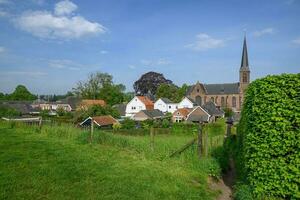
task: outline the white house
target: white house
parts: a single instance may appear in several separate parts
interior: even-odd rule
[[[177,103],[173,103],[172,101],[167,98],[159,98],[154,104],[154,109],[157,109],[165,113],[168,112],[172,113],[177,110],[178,103],[177,105]]]
[[[154,109],[154,105],[153,103],[148,97],[144,96],[135,96],[126,106],[126,111],[125,109],[126,115],[124,116],[128,117],[132,117],[135,114],[142,110],[152,110]]]
[[[187,97],[185,97],[181,100],[182,101],[178,103],[178,108],[192,108],[197,105],[196,104],[192,99],[191,99]]]

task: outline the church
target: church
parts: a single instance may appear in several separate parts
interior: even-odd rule
[[[245,90],[250,82],[250,70],[249,66],[247,49],[246,36],[244,39],[242,55],[241,64],[239,71],[239,82],[234,83],[212,84],[205,84],[198,82],[194,85],[190,86],[187,92],[186,96],[193,100],[196,104],[201,105],[205,104],[206,102],[210,101],[214,102],[217,106],[224,108],[226,107],[231,109],[236,112],[239,112],[241,109],[244,97]]]

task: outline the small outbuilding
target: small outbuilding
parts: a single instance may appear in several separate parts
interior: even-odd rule
[[[152,109],[154,110],[142,110],[137,113],[133,116],[133,120],[138,121],[143,121],[149,119],[155,120],[156,119],[160,119],[164,118],[164,113],[161,111],[157,109]]]
[[[89,117],[84,120],[84,121],[80,123],[80,126],[84,127],[86,126],[90,126],[92,121],[93,121],[95,125],[101,128],[110,128],[115,124],[119,124],[119,122],[114,118],[110,115],[104,115],[106,116],[101,116]]]

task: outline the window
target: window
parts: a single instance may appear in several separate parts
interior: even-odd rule
[[[225,107],[225,98],[223,97],[221,97],[221,106],[224,107]]]
[[[232,97],[232,107],[234,107],[235,109],[236,105],[236,97]]]
[[[196,100],[195,98],[197,105],[201,106],[202,104],[202,98],[200,96],[196,96]]]
[[[247,73],[243,73],[243,80],[242,78],[243,83],[247,83],[248,82],[247,78],[248,80],[247,75]]]
[[[169,104],[169,109],[171,109],[171,106]]]
[[[135,110],[137,108],[133,106],[132,109],[133,110]]]
[[[198,94],[200,91],[200,89],[197,89]]]
[[[211,101],[214,102],[214,97],[211,97]]]

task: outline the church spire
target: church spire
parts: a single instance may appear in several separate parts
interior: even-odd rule
[[[249,69],[248,55],[247,50],[246,35],[244,38],[243,49],[242,56],[241,65],[241,69]]]

